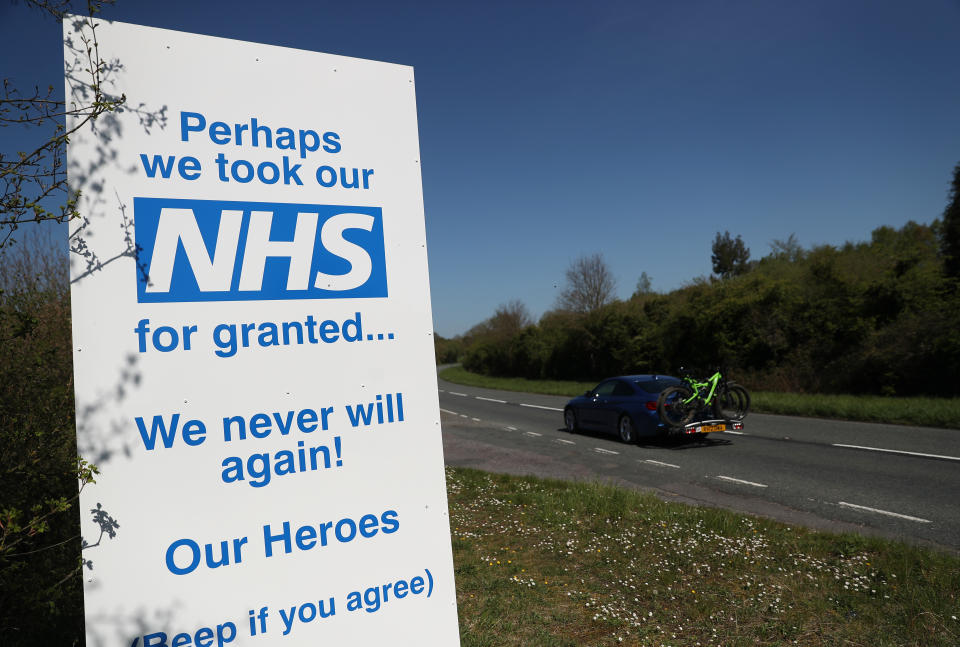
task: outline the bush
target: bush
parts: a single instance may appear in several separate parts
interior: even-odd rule
[[[71,645],[83,641],[83,611],[80,572],[81,541],[78,533],[77,478],[78,467],[74,413],[70,316],[65,254],[41,237],[5,252],[0,269],[0,436],[0,618],[0,634],[5,645]]]
[[[776,391],[866,393],[885,395],[957,395],[960,382],[960,294],[945,273],[938,249],[938,221],[929,226],[911,222],[899,229],[881,227],[874,231],[869,242],[770,254],[739,275],[721,280],[703,278],[665,295],[638,293],[629,301],[611,303],[590,313],[548,312],[537,324],[506,335],[492,335],[482,325],[465,338],[464,365],[469,370],[490,375],[569,380],[596,380],[613,374],[674,372],[681,366],[705,371],[722,364],[734,378],[756,389]]]
[[[435,356],[435,360],[438,365],[443,364],[455,363],[459,360],[463,350],[463,344],[461,339],[457,338],[451,339],[445,338],[439,335],[434,335]]]

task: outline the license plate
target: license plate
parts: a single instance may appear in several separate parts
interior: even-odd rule
[[[701,429],[701,433],[706,433],[720,431],[726,431],[726,424],[718,424],[716,425],[704,425]]]

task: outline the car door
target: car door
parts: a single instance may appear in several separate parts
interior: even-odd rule
[[[607,380],[599,384],[594,388],[584,404],[581,410],[579,422],[583,428],[591,430],[603,430],[605,423],[605,414],[604,409],[607,405],[607,400],[613,393],[616,387],[616,380]]]
[[[634,390],[629,384],[622,380],[611,380],[612,386],[608,395],[602,397],[597,409],[599,426],[601,430],[610,433],[617,433],[617,428],[621,412],[627,410],[627,405],[635,396]]]

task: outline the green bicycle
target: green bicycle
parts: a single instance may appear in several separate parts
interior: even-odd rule
[[[750,394],[744,387],[727,380],[719,370],[705,381],[698,381],[694,379],[682,369],[684,384],[668,387],[661,392],[657,404],[658,415],[663,423],[671,428],[682,427],[690,423],[697,417],[712,416],[725,420],[741,420],[747,415],[750,405]]]

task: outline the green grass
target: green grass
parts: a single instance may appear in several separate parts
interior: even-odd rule
[[[584,382],[560,380],[531,380],[523,378],[499,377],[486,376],[470,372],[460,366],[456,365],[443,370],[439,373],[439,377],[454,383],[496,389],[553,395],[570,396],[581,395],[587,390],[597,385],[597,381],[589,382]]]
[[[756,412],[860,421],[927,426],[960,429],[960,398],[929,398],[808,394],[765,392],[751,392],[752,403],[751,410]],[[532,380],[521,378],[501,378],[480,375],[467,371],[458,365],[439,372],[441,378],[454,383],[497,389],[567,396],[575,396],[596,385],[596,382]]]
[[[753,407],[755,411],[792,415],[927,426],[960,429],[960,398],[936,398],[803,394],[766,392],[752,393]]]
[[[495,475],[474,470],[447,468],[447,480],[462,646],[469,647],[510,645],[566,647],[620,645],[724,646],[783,645],[956,646],[960,641],[960,559],[905,544],[855,536],[820,533],[729,512],[664,502],[652,496],[607,486]]]

